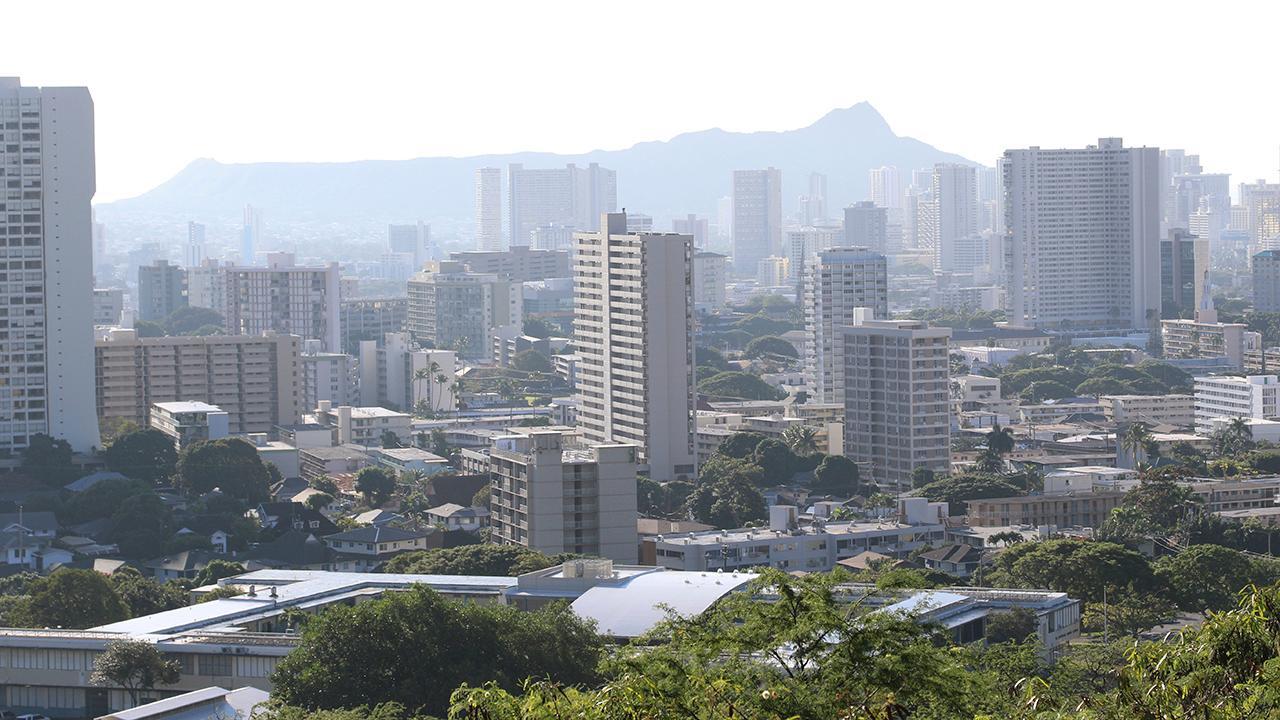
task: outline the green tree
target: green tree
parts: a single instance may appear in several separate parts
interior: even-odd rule
[[[693,491],[694,484],[681,481],[672,481],[665,483],[660,483],[642,476],[637,479],[637,492],[638,508],[641,515],[665,517],[674,515],[682,509],[689,494]]]
[[[313,488],[335,497],[339,490],[334,480],[326,475],[320,475],[313,480],[310,484]]]
[[[1033,402],[1040,402],[1074,396],[1074,390],[1069,386],[1055,380],[1046,380],[1032,383],[1020,394],[1020,398]]]
[[[798,360],[798,352],[793,344],[778,336],[770,335],[755,338],[746,345],[743,353],[745,357],[754,359],[759,358],[772,358],[784,360]]]
[[[1145,557],[1120,545],[1107,542],[1066,539],[1018,543],[995,555],[992,569],[985,579],[996,587],[1012,587],[1045,589],[1061,592],[1088,602],[1101,602],[1104,591],[1132,587],[1135,592],[1148,592],[1156,586],[1154,574]]]
[[[817,428],[811,425],[793,425],[785,430],[782,435],[782,440],[792,451],[795,455],[804,456],[816,454],[819,450],[817,443]]]
[[[73,463],[73,450],[66,440],[54,438],[45,434],[37,433],[30,437],[27,448],[22,451],[22,469],[25,474],[47,485],[60,487],[76,479],[80,473]]]
[[[596,666],[604,647],[594,628],[562,604],[527,613],[512,606],[452,602],[422,585],[404,592],[388,593],[378,599],[351,606],[334,605],[303,626],[299,646],[281,661],[272,677],[273,697],[284,703],[314,709],[350,708],[376,701],[397,703],[440,716],[446,712],[452,692],[461,684],[493,682],[512,691],[528,677],[553,677],[572,685],[596,680]]]
[[[554,334],[555,330],[546,320],[534,317],[524,318],[522,330],[525,335],[538,338],[546,338],[550,337]]]
[[[180,453],[177,465],[177,476],[182,487],[189,493],[199,495],[218,488],[224,493],[250,504],[255,504],[270,498],[270,475],[266,465],[261,460],[254,446],[238,438],[223,438],[215,440],[193,443]]]
[[[761,522],[768,516],[764,498],[756,487],[743,477],[735,475],[712,482],[699,482],[687,499],[686,504],[688,510],[695,520],[720,528],[736,528],[745,526],[748,522]]]
[[[1116,508],[1100,530],[1100,534],[1105,538],[1120,541],[1138,537],[1174,534],[1193,515],[1199,512],[1198,502],[1189,488],[1168,475],[1150,472],[1143,472],[1138,485],[1125,494],[1120,507]]]
[[[961,474],[945,476],[912,492],[916,495],[925,497],[932,501],[944,501],[948,503],[952,514],[963,514],[967,508],[965,500],[1023,496],[1025,492],[1005,479],[992,474],[978,473]]]
[[[115,571],[109,578],[110,584],[121,601],[127,609],[127,614],[132,617],[139,617],[182,607],[188,604],[187,594],[181,587],[170,583],[161,584],[149,578],[143,577],[140,572],[131,567],[125,566]]]
[[[847,457],[840,455],[826,455],[814,471],[814,484],[812,490],[848,497],[859,494],[861,490],[859,470],[857,465]]]
[[[326,493],[318,492],[307,497],[303,504],[308,508],[315,511],[320,511],[334,502],[334,497]]]
[[[128,610],[105,576],[91,570],[84,570],[62,567],[46,577],[31,584],[25,610],[28,624],[39,627],[87,628],[123,620],[128,617]]]
[[[759,443],[768,438],[760,433],[748,432],[739,432],[730,436],[720,444],[716,451],[716,455],[739,459],[750,459]]]
[[[384,565],[385,572],[422,574],[513,576],[551,567],[564,560],[563,556],[552,557],[536,551],[517,546],[489,544],[477,544],[407,553],[393,558]]]
[[[1154,565],[1156,575],[1177,607],[1188,612],[1222,611],[1236,606],[1239,592],[1250,584],[1261,581],[1259,569],[1250,558],[1239,551],[1217,545],[1193,545],[1176,554],[1160,558]]]
[[[401,442],[398,435],[393,430],[383,430],[379,438],[381,448],[386,449],[393,449],[401,447]]]
[[[117,640],[109,643],[105,651],[95,659],[90,681],[94,685],[123,688],[128,694],[132,705],[137,706],[141,692],[152,689],[159,685],[169,685],[177,683],[180,678],[180,667],[176,661],[166,659],[155,644],[142,640]]]
[[[164,337],[166,333],[164,326],[160,323],[143,320],[136,320],[134,324],[134,329],[138,338]]]
[[[395,477],[391,472],[379,466],[369,466],[361,469],[357,474],[355,480],[355,490],[362,495],[366,503],[374,507],[379,506],[393,494],[396,488]]]
[[[543,373],[550,373],[555,370],[550,359],[545,354],[533,349],[517,353],[512,357],[511,364],[514,369],[524,372]]]
[[[173,475],[176,469],[177,455],[172,439],[158,430],[149,428],[133,430],[118,437],[103,453],[107,467],[128,477],[151,483],[166,479]]]
[[[58,513],[59,520],[65,525],[77,524],[100,518],[112,516],[123,502],[133,496],[152,493],[151,485],[138,480],[112,478],[99,481],[87,490],[71,495]]]
[[[798,328],[795,323],[779,320],[769,317],[763,313],[758,313],[738,320],[731,326],[735,329],[740,330],[755,338],[766,336],[776,336]]]
[[[768,485],[769,479],[762,468],[751,459],[739,459],[717,455],[713,456],[699,468],[698,484],[712,484],[730,480],[741,480],[756,487],[764,487]]]
[[[472,507],[489,508],[491,499],[492,490],[491,486],[487,485],[477,491],[472,498],[471,503]]]
[[[993,452],[1001,456],[1009,453],[1013,451],[1015,447],[1015,442],[1012,433],[1006,428],[997,423],[992,426],[992,427],[986,438],[986,446]]]
[[[195,578],[193,582],[195,588],[213,584],[225,578],[237,576],[246,573],[246,568],[238,562],[215,558],[206,565]]]
[[[186,335],[193,334],[207,327],[211,326],[221,331],[225,328],[225,320],[217,311],[207,308],[188,306],[176,310],[165,319],[163,324],[166,335]]]
[[[1091,603],[1085,608],[1081,621],[1082,627],[1093,632],[1102,632],[1106,635],[1120,635],[1134,638],[1158,625],[1172,621],[1177,616],[1173,605],[1163,598],[1155,595],[1124,590],[1111,594],[1105,603]]]
[[[934,482],[936,478],[936,474],[933,470],[922,466],[913,469],[911,475],[911,485],[913,489],[921,488]]]
[[[711,374],[728,371],[732,368],[729,363],[725,358],[724,355],[714,348],[699,345],[695,347],[695,364],[700,370],[698,375],[702,375],[701,369],[706,368],[713,371]]]
[[[779,400],[785,398],[786,393],[767,384],[757,376],[742,372],[733,371],[719,373],[711,377],[699,381],[697,389],[700,394],[713,398],[720,398],[732,400]]]
[[[452,450],[447,441],[444,431],[440,428],[433,428],[430,436],[431,452],[442,457],[450,457]]]
[[[783,441],[773,438],[767,438],[757,445],[752,456],[752,460],[763,472],[766,483],[772,485],[788,483],[793,475],[798,471],[800,463],[796,455]]]
[[[112,515],[109,536],[125,556],[135,558],[153,557],[162,554],[166,544],[175,531],[172,512],[156,494],[148,492],[125,499]]]

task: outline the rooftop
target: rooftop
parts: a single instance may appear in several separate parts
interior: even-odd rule
[[[171,402],[156,402],[151,406],[172,414],[183,413],[216,412],[222,412],[221,408],[217,406],[198,401],[175,401]]]

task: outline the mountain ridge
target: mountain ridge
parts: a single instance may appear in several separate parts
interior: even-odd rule
[[[238,216],[246,202],[265,208],[273,221],[376,219],[397,222],[419,219],[466,224],[474,212],[473,172],[476,168],[521,163],[533,168],[597,162],[617,172],[619,205],[663,219],[688,213],[713,214],[717,198],[731,194],[731,170],[771,166],[783,170],[784,207],[793,207],[797,196],[807,194],[810,171],[828,175],[828,212],[867,196],[867,170],[882,165],[897,165],[908,183],[910,171],[940,162],[979,164],[911,137],[895,135],[886,120],[868,101],[831,110],[802,129],[741,132],[712,128],[681,133],[668,140],[644,140],[618,150],[598,149],[583,153],[523,152],[393,160],[225,163],[212,158],[196,158],[167,181],[138,196],[97,206],[105,217],[144,215],[201,218]]]

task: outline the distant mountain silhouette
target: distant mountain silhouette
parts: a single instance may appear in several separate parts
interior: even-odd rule
[[[909,182],[910,171],[940,162],[976,163],[911,138],[896,136],[878,111],[865,102],[832,111],[808,127],[789,131],[740,133],[714,129],[682,134],[668,141],[643,142],[624,150],[591,152],[577,155],[531,152],[458,158],[423,158],[393,161],[376,160],[341,163],[282,163],[223,164],[211,159],[197,159],[165,183],[140,196],[104,205],[103,209],[112,216],[149,215],[188,218],[238,217],[247,201],[266,209],[273,221],[371,219],[395,222],[417,219],[469,221],[474,211],[474,169],[517,162],[529,167],[550,167],[597,162],[618,172],[619,205],[663,219],[691,212],[713,213],[717,198],[731,194],[731,170],[774,166],[783,170],[784,208],[795,208],[796,197],[807,193],[809,172],[821,172],[828,176],[828,213],[867,196],[868,169],[893,164],[902,170],[904,184]]]

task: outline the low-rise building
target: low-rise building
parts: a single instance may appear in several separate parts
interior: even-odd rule
[[[1208,435],[1212,430],[1212,420],[1216,418],[1245,418],[1274,419],[1280,416],[1280,402],[1277,397],[1280,392],[1280,379],[1275,375],[1252,375],[1244,377],[1224,376],[1204,376],[1195,378],[1195,427],[1197,434]]]
[[[161,402],[152,404],[148,426],[170,437],[179,452],[195,443],[224,438],[229,435],[229,415],[218,406],[196,401],[188,402]]]
[[[324,476],[332,478],[342,475],[358,473],[361,469],[374,465],[376,461],[363,445],[343,444],[331,447],[327,446],[302,449],[298,450],[299,462],[299,475],[308,482],[313,482]]]
[[[447,459],[433,453],[412,447],[405,448],[391,448],[373,449],[368,452],[380,464],[398,475],[405,472],[418,473],[428,476],[451,469]]]
[[[426,514],[431,523],[442,526],[447,530],[477,531],[489,525],[489,509],[450,503],[427,509]]]
[[[1102,395],[1098,399],[1103,414],[1107,420],[1121,425],[1140,422],[1151,426],[1160,425],[1169,425],[1188,428],[1194,426],[1194,399],[1193,395],[1177,394],[1166,395]]]
[[[1073,492],[1000,498],[966,500],[968,523],[973,526],[1035,526],[1052,525],[1060,527],[1100,527],[1123,500],[1125,491],[1106,491],[1102,492]]]
[[[322,401],[315,411],[314,416],[317,423],[335,429],[337,433],[337,441],[341,444],[354,444],[366,447],[381,447],[384,434],[389,433],[395,436],[399,443],[405,445],[410,444],[412,437],[412,417],[408,414],[380,407],[359,407],[343,406],[333,407]]]
[[[333,570],[347,572],[366,572],[375,570],[392,557],[407,552],[427,549],[428,532],[398,528],[387,525],[370,525],[323,537],[324,543],[334,551]]]

